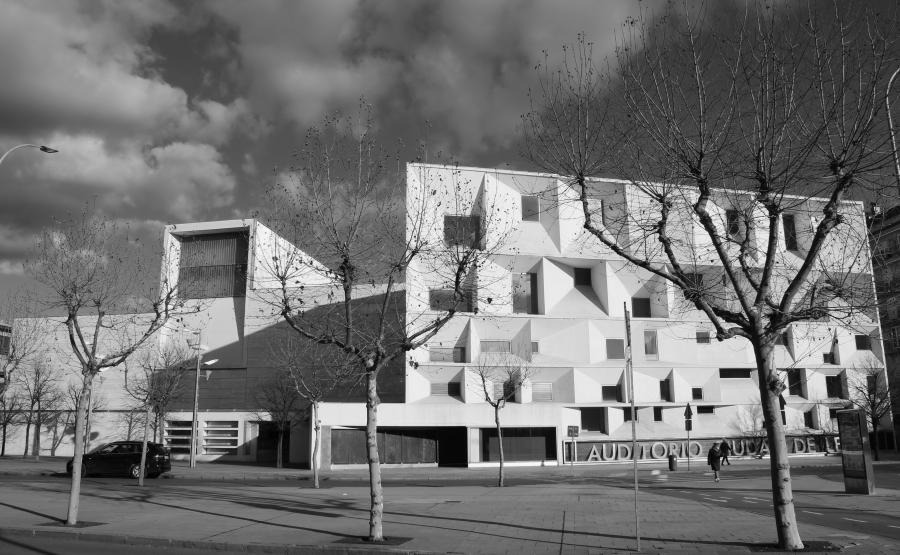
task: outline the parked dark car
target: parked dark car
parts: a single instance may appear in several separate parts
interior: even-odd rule
[[[140,466],[142,442],[138,441],[118,441],[103,445],[84,455],[82,462],[82,476],[95,475],[108,475],[127,476],[138,479]],[[148,442],[145,475],[149,478],[156,478],[161,474],[171,470],[170,454],[168,448],[162,445]],[[73,460],[69,459],[66,468],[67,474],[72,475]]]

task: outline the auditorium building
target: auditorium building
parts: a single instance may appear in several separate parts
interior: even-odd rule
[[[483,383],[477,371],[488,355],[502,353],[528,373],[501,411],[505,459],[511,463],[536,465],[611,461],[630,458],[701,457],[712,441],[730,440],[737,456],[766,454],[757,373],[751,343],[739,337],[718,341],[712,325],[672,283],[626,262],[583,230],[583,209],[562,177],[505,170],[410,164],[407,169],[407,204],[428,212],[429,232],[449,244],[473,233],[501,237],[468,284],[472,293],[458,313],[424,346],[409,353],[380,377],[379,444],[384,464],[477,466],[498,464],[498,444],[493,410],[484,395],[502,395],[507,383]],[[199,459],[269,463],[274,457],[274,427],[259,405],[257,390],[278,369],[272,343],[289,332],[270,299],[278,285],[269,265],[274,253],[296,248],[257,218],[168,225],[162,272],[173,281],[197,283],[189,295],[200,311],[169,327],[155,339],[162,344],[199,342],[205,346],[199,380]],[[824,453],[837,450],[835,412],[846,406],[861,375],[875,366],[884,380],[884,351],[875,307],[855,313],[852,321],[795,321],[777,343],[775,357],[784,385],[781,411],[791,453]],[[365,398],[352,392],[322,404],[322,467],[341,468],[365,464]],[[628,214],[646,209],[639,188],[623,180],[601,179],[592,182],[592,210],[615,235],[635,249],[639,230],[628,225]],[[410,324],[440,313],[449,285],[424,262],[415,262],[407,269],[404,289],[390,299]],[[781,218],[779,263],[790,273],[808,248],[824,199],[798,199]],[[853,235],[862,228],[861,243],[835,237],[844,250],[825,248],[823,264],[872,279],[862,203],[846,202],[841,206]],[[113,369],[102,374],[97,393],[106,401],[94,414],[92,443],[121,438],[127,405],[121,373]],[[164,439],[178,458],[188,456],[195,364],[185,364],[185,387],[166,419]],[[309,465],[312,449],[310,419],[298,418],[283,449],[290,464]],[[336,287],[328,272],[312,259],[303,284],[308,290]],[[694,272],[704,284],[723,280],[722,268],[712,259],[698,259]],[[735,233],[733,198],[714,198],[724,234]],[[630,406],[625,361],[628,343],[632,352],[635,411]],[[638,453],[631,452],[632,419],[637,427]],[[52,343],[64,348],[64,330],[59,328]],[[690,433],[684,427],[688,405],[693,416]],[[630,313],[630,337],[626,337],[625,310]],[[366,294],[379,298],[377,284]],[[769,230],[757,228],[751,231],[765,237]],[[846,257],[848,244],[858,252]]]

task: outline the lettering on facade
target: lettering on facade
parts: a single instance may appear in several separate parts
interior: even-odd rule
[[[722,439],[692,439],[689,443],[685,441],[638,441],[634,455],[639,460],[665,459],[669,454],[681,458],[687,458],[689,449],[691,458],[703,458],[714,443],[719,443]],[[588,462],[617,461],[632,460],[632,442],[586,441],[582,439],[577,446],[577,460]],[[841,442],[837,435],[786,436],[787,447],[790,454],[814,453],[832,454],[841,452]],[[750,438],[726,438],[735,456],[764,456],[770,453],[766,437],[752,437]]]

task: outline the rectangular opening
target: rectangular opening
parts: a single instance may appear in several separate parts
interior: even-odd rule
[[[553,402],[553,386],[552,382],[534,382],[532,385],[532,402]]]
[[[535,341],[531,341],[531,350],[532,354],[540,352],[539,347],[539,342]]]
[[[795,223],[795,217],[791,214],[782,214],[782,224],[784,235],[786,249],[790,251],[797,251],[798,249],[797,237]]]
[[[804,421],[804,427],[812,429],[815,429],[814,414],[812,410],[803,413]]]
[[[658,360],[659,356],[658,349],[657,334],[657,330],[644,330],[644,349],[646,360]]]
[[[729,239],[739,239],[741,234],[741,220],[739,211],[731,208],[726,211],[726,233]]]
[[[574,272],[574,284],[577,288],[577,286],[592,287],[591,268],[573,268]]]
[[[453,362],[457,363],[466,362],[466,347],[429,347],[429,360],[432,362]]]
[[[540,199],[536,196],[527,196],[523,195],[521,198],[522,210],[522,221],[540,221]]]
[[[631,407],[624,407],[623,410],[623,414],[624,422],[630,422],[632,419],[632,412]],[[639,413],[636,406],[634,413],[634,417],[635,423],[639,421],[637,414]]]
[[[703,388],[701,387],[692,387],[691,390],[692,396],[692,400],[702,400],[703,398]]]
[[[537,273],[521,273],[512,275],[513,313],[538,314],[538,304]]]
[[[660,400],[670,402],[672,401],[671,388],[671,380],[669,379],[659,381]]]
[[[715,408],[714,406],[704,405],[701,405],[697,406],[697,414],[714,414],[715,412]]]
[[[835,358],[834,353],[830,352],[825,352],[827,353],[822,353],[823,357],[823,363],[826,364],[835,364]]]
[[[871,336],[859,334],[855,336],[855,342],[857,350],[871,350]]]
[[[465,248],[478,249],[482,248],[482,240],[481,221],[478,216],[454,215],[444,215],[444,237],[446,246],[460,246]]]
[[[460,296],[458,300],[454,298],[455,294],[453,289],[443,288],[445,289],[433,289],[429,290],[429,309],[437,311],[447,311],[454,307],[457,312],[473,312],[474,308],[474,296],[471,291],[460,291]]]
[[[825,376],[826,388],[826,394],[828,398],[844,398],[841,375]]]
[[[606,343],[607,359],[614,360],[621,360],[625,358],[625,343],[624,339],[606,339]]]
[[[662,407],[654,407],[653,409],[654,417],[654,421],[657,422],[662,422],[663,420],[663,411]]]
[[[621,402],[620,388],[617,384],[612,386],[601,386],[602,401]]]
[[[249,234],[245,231],[176,237],[180,244],[178,287],[180,297],[186,299],[237,297],[244,297],[246,293],[247,266],[249,243]]]
[[[805,385],[806,378],[804,369],[793,368],[786,371],[788,384],[788,390],[790,395],[805,397]]]
[[[444,396],[461,397],[461,383],[457,381],[452,381],[446,383],[432,382],[430,385],[430,396]]]
[[[746,368],[720,368],[719,373],[720,379],[750,379],[752,375],[752,369]]]
[[[710,332],[706,331],[696,331],[696,342],[699,344],[711,344],[711,337]]]
[[[607,433],[607,420],[606,416],[607,409],[603,407],[586,407],[580,409],[581,419],[581,429],[586,432],[596,432]]]
[[[509,341],[485,340],[480,342],[481,353],[507,353],[511,352]]]
[[[639,318],[647,318],[651,317],[651,310],[650,299],[648,298],[632,297],[632,316]]]

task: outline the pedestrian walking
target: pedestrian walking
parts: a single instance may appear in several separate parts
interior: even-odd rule
[[[720,449],[721,463],[730,465],[730,462],[728,458],[729,454],[733,454],[733,450],[728,442],[723,438],[720,444]]]
[[[718,482],[720,481],[718,473],[721,467],[721,456],[719,448],[719,443],[714,443],[710,449],[708,453],[708,465],[712,468],[714,475],[714,481]]]

